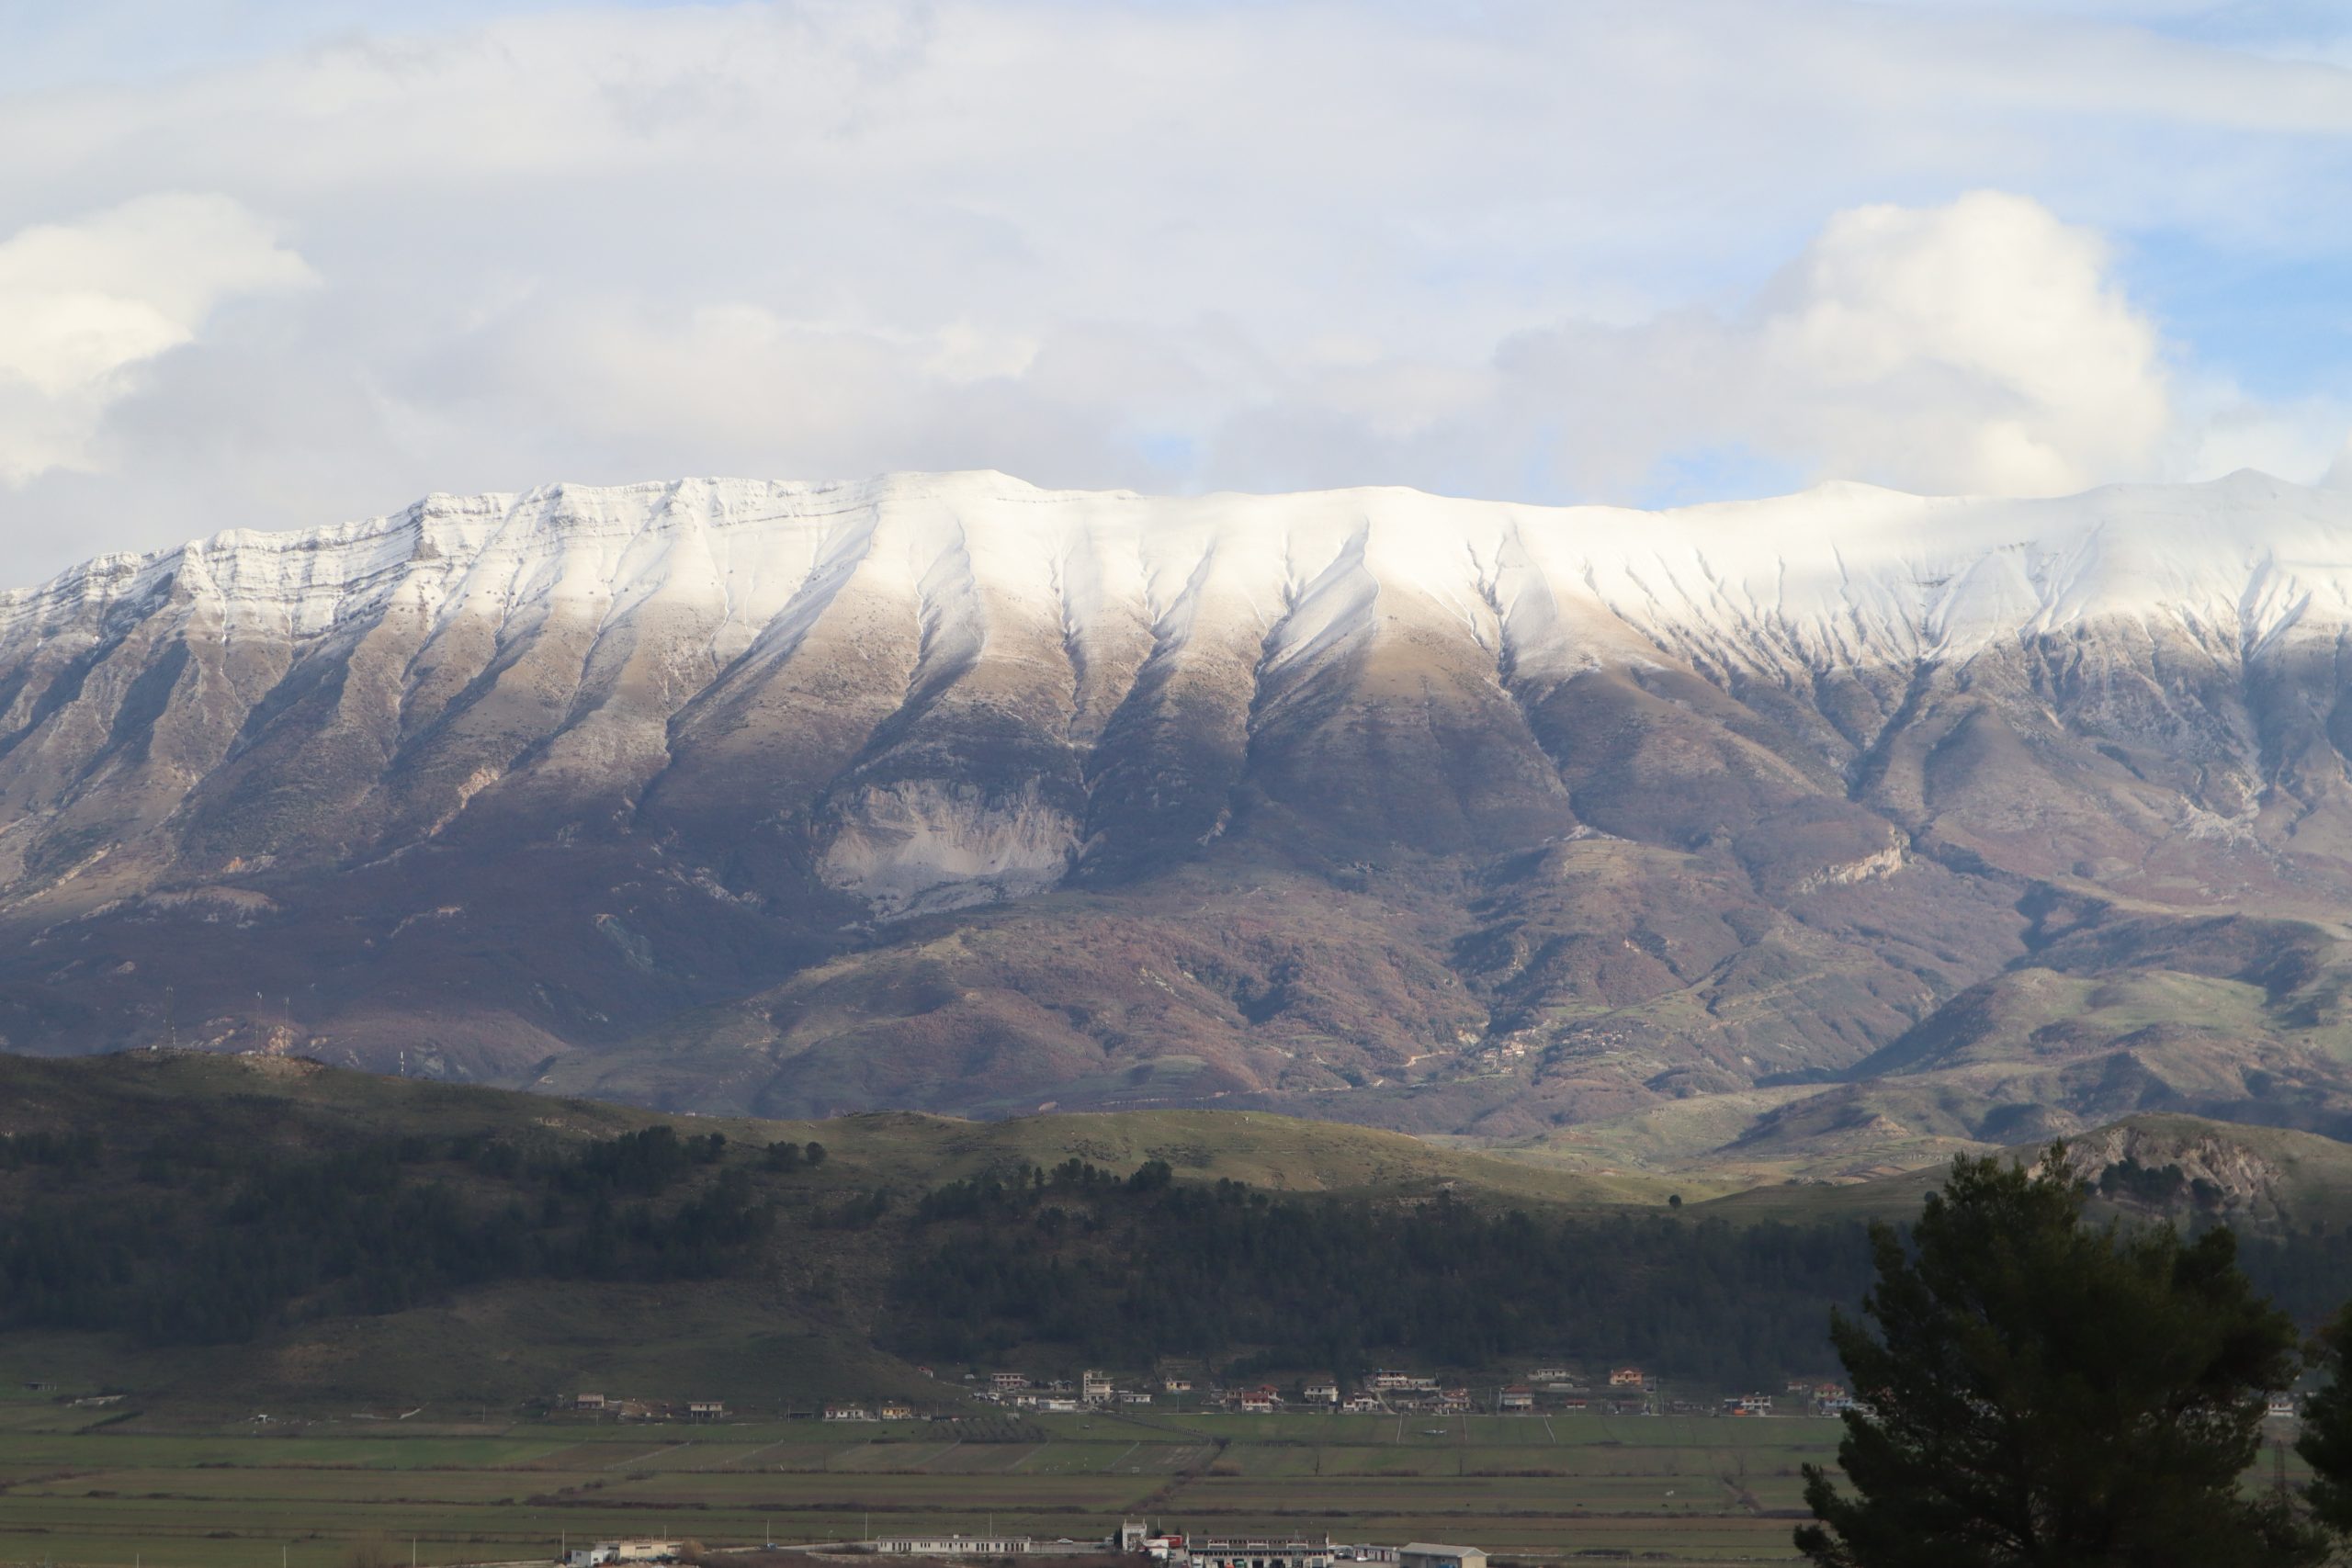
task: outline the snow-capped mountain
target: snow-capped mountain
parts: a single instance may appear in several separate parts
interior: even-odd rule
[[[2333,943],[2352,906],[2345,640],[2352,624],[2352,497],[2243,474],[2205,487],[2119,488],[2045,502],[1926,499],[1856,486],[1666,513],[1472,502],[1396,490],[1182,499],[1051,491],[983,472],[824,485],[718,480],[427,500],[396,515],[300,534],[231,533],[151,556],[107,556],[0,604],[0,1029],[17,1050],[76,1051],[170,1041],[287,1049],[383,1066],[774,1111],[905,1102],[958,1109],[1246,1098],[1417,1124],[1521,1128],[1882,1065],[1889,1073],[1960,1072],[1921,1032],[2031,974],[2191,976],[2195,998],[2145,1022],[2240,1042],[2245,1061],[2191,1089],[2121,1030],[2082,1033],[2098,998],[2046,1003],[2034,1072],[2127,1073],[2144,1101],[2332,1106]],[[1986,1106],[2059,1102],[2059,1089],[2004,1091],[1976,1077]]]

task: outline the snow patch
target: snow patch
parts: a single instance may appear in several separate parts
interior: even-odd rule
[[[2119,486],[2060,500],[1924,498],[1849,484],[1792,496],[1669,511],[1507,505],[1391,489],[1182,498],[1042,491],[999,473],[962,473],[825,485],[707,479],[613,488],[569,486],[466,498],[435,495],[394,515],[298,533],[228,532],[152,556],[103,556],[40,587],[0,593],[0,656],[87,626],[93,612],[168,592],[191,603],[233,638],[311,639],[396,611],[439,626],[466,613],[487,616],[510,641],[564,606],[612,622],[655,604],[692,612],[722,658],[791,640],[861,559],[876,589],[922,607],[936,668],[953,668],[986,644],[981,602],[1018,621],[1057,627],[1077,645],[1114,624],[1153,627],[1161,654],[1212,631],[1271,641],[1269,670],[1310,668],[1385,619],[1498,620],[1513,669],[1555,675],[1648,649],[1792,676],[1842,664],[1967,659],[1985,649],[2110,620],[2225,637],[2250,659],[2352,623],[2352,491],[2311,490],[2244,475],[2201,486]]]

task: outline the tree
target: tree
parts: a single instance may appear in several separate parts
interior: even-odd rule
[[[2352,1353],[2352,1304],[2342,1308],[2320,1336],[2323,1359],[2330,1372],[2329,1381],[2305,1402],[2297,1450],[2314,1472],[2307,1495],[2313,1512],[2323,1522],[2339,1531],[2352,1532],[2352,1390],[2346,1378],[2346,1356]]]
[[[2082,1217],[2087,1188],[2068,1174],[2057,1145],[2035,1171],[1992,1158],[1957,1160],[1945,1187],[1928,1200],[1907,1246],[1890,1227],[1871,1228],[1877,1280],[1863,1306],[1879,1331],[1834,1313],[1831,1334],[1864,1408],[1848,1413],[1838,1460],[1855,1495],[1846,1495],[1821,1467],[1807,1465],[1805,1499],[1818,1521],[1795,1532],[1799,1550],[1825,1568],[2198,1568],[2317,1563],[2326,1556],[2324,1537],[2277,1497],[2242,1496],[2238,1483],[2258,1453],[2267,1394],[2289,1384],[2299,1367],[2293,1323],[2257,1294],[2236,1266],[2234,1237],[2221,1228],[2187,1242],[2169,1224],[2091,1226]]]

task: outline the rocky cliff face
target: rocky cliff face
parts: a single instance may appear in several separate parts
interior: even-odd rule
[[[827,486],[716,481],[427,501],[395,516],[296,536],[232,534],[152,557],[110,557],[0,602],[0,1025],[13,1050],[78,1052],[175,1040],[720,1108],[1251,1102],[1417,1126],[1517,1132],[1765,1083],[1973,1074],[1964,1131],[2018,1104],[2174,1104],[2320,1122],[2338,1114],[2336,942],[2352,897],[2345,639],[2352,623],[2352,499],[2256,477],[2029,503],[1925,500],[1856,487],[1668,513],[1503,506],[1388,491],[1181,500],[1051,491],[975,473]],[[2152,975],[2193,980],[2169,1017],[2145,992]],[[1986,1084],[1987,1052],[2030,1089]]]

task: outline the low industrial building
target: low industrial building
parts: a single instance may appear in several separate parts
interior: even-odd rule
[[[1334,1549],[1329,1540],[1311,1540],[1302,1538],[1277,1539],[1205,1539],[1186,1543],[1191,1568],[1331,1568]],[[1483,1556],[1475,1568],[1484,1568]]]
[[[1414,1542],[1402,1547],[1398,1556],[1399,1568],[1487,1568],[1487,1555],[1482,1549],[1421,1542]]]
[[[874,1551],[879,1554],[924,1555],[953,1557],[1005,1556],[1027,1553],[1031,1549],[1031,1537],[988,1537],[977,1538],[950,1535],[921,1535],[877,1538],[870,1543]]]
[[[669,1562],[676,1558],[683,1545],[679,1541],[653,1540],[629,1540],[597,1543],[594,1546],[571,1551],[566,1557],[567,1568],[598,1568],[606,1563]]]

